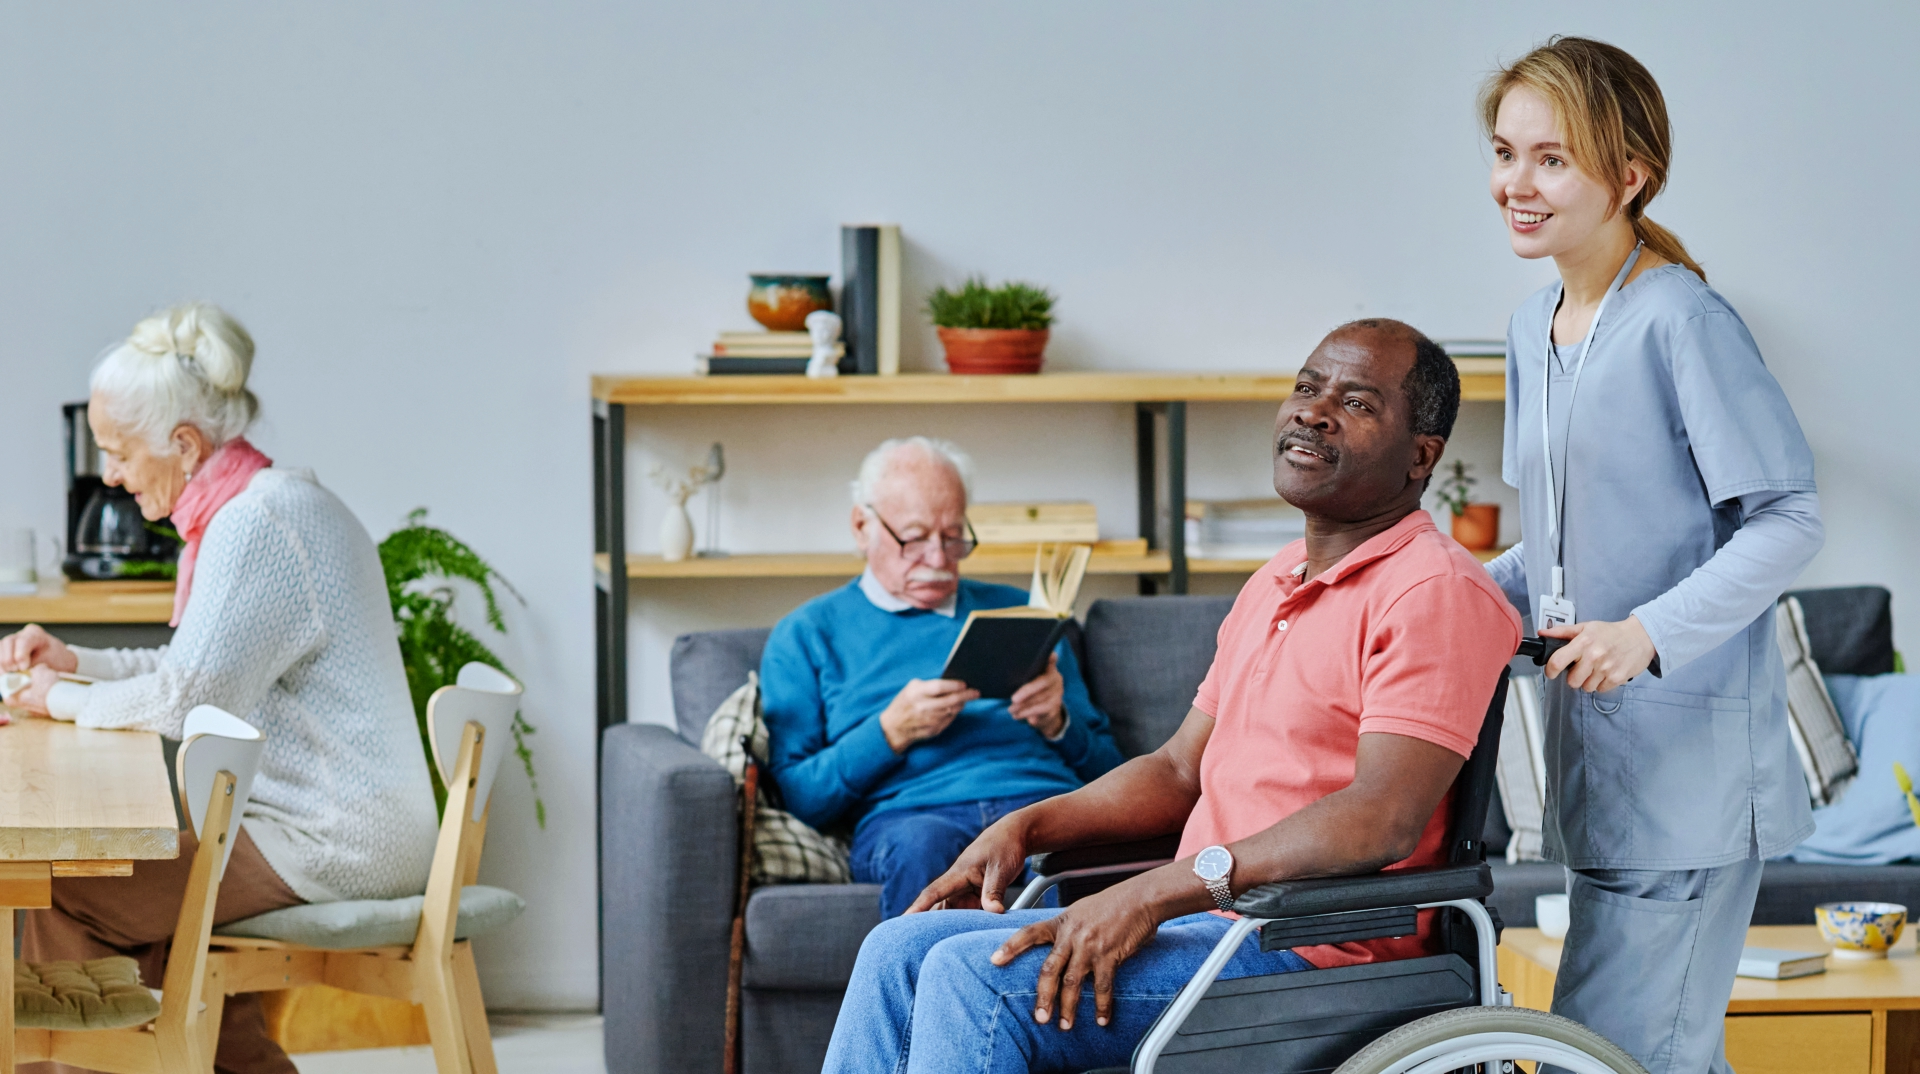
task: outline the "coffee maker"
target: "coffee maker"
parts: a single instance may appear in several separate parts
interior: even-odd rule
[[[65,574],[73,580],[156,579],[173,580],[180,543],[169,522],[147,523],[133,495],[122,488],[105,485],[101,475],[100,453],[87,420],[87,402],[64,404],[68,487]]]

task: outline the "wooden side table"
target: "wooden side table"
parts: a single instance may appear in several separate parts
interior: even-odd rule
[[[13,909],[50,907],[51,879],[56,876],[131,876],[134,860],[170,859],[179,856],[179,832],[158,734],[81,729],[70,724],[15,714],[12,724],[0,727],[0,939],[9,958],[13,954]],[[0,1074],[13,1073],[13,978],[10,968],[0,979]]]
[[[1885,960],[1854,961],[1829,957],[1827,973],[1784,981],[1737,978],[1726,1018],[1726,1046],[1729,1063],[1742,1074],[1920,1074],[1920,963],[1911,929]],[[1499,975],[1519,1006],[1547,1010],[1550,1004],[1562,946],[1534,929],[1505,929],[1499,950]],[[1748,931],[1748,946],[1817,952],[1830,949],[1815,926],[1757,926]]]

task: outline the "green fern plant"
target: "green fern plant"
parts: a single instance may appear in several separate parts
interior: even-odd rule
[[[378,549],[386,580],[404,667],[439,811],[444,811],[447,791],[432,760],[426,702],[438,688],[455,683],[460,667],[476,661],[512,674],[481,641],[454,621],[451,612],[456,595],[450,585],[432,585],[433,581],[465,580],[473,584],[484,598],[487,624],[503,636],[506,630],[493,584],[525,603],[508,581],[468,546],[445,531],[425,524],[427,509],[419,508],[408,515],[407,524],[384,539]],[[537,731],[517,712],[511,726],[516,753],[534,790],[537,822],[544,830],[546,815],[527,738]]]

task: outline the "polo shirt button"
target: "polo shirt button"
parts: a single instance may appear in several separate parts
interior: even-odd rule
[[[1276,626],[1276,630],[1280,631],[1284,631],[1288,628],[1288,624],[1286,620],[1282,619],[1277,622]]]

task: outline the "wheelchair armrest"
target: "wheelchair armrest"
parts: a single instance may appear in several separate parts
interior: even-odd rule
[[[1181,835],[1177,833],[1138,841],[1071,848],[1064,850],[1033,855],[1029,865],[1037,876],[1050,876],[1073,870],[1171,860],[1176,856]]]
[[[1483,862],[1388,871],[1360,876],[1315,878],[1271,883],[1248,890],[1236,900],[1233,910],[1248,917],[1278,919],[1371,910],[1411,905],[1487,897],[1495,890],[1488,864]]]

